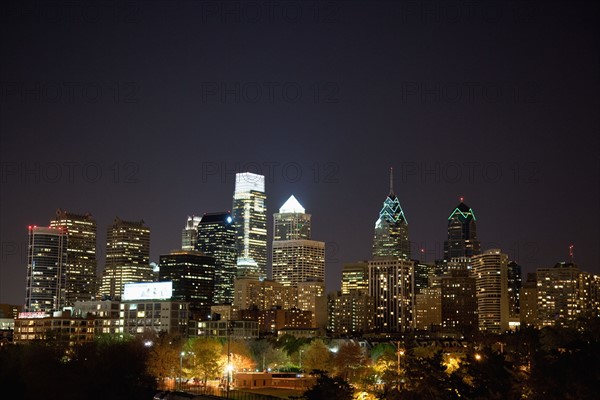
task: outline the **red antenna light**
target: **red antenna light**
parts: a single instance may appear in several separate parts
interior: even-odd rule
[[[569,253],[571,260],[571,262],[573,262],[574,254],[574,246],[572,243],[569,247]]]
[[[464,201],[464,197],[461,196],[460,198],[460,202],[463,202]]]

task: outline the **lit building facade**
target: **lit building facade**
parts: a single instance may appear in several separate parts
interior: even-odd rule
[[[202,217],[197,227],[198,231],[197,246],[197,250],[201,251],[205,254],[215,258],[214,279],[214,291],[213,304],[232,304],[234,295],[234,282],[236,275],[237,262],[236,239],[236,231],[233,222],[233,218],[229,212],[219,212],[217,213],[205,213]]]
[[[103,272],[100,290],[99,294],[100,298],[107,297],[113,299],[118,299],[122,296],[125,284],[139,282],[152,282],[154,278],[154,273],[149,261],[150,253],[150,228],[145,225],[144,221],[126,221],[117,217],[108,229],[107,238],[106,264]]]
[[[77,214],[58,209],[56,212],[56,217],[50,221],[50,227],[57,228],[61,228],[68,236],[66,271],[65,305],[71,306],[77,301],[90,301],[96,298],[98,282],[97,273],[96,248],[96,241],[97,227],[96,222],[89,213],[85,214]]]
[[[182,231],[182,240],[181,249],[186,251],[197,250],[198,228],[198,224],[200,223],[201,217],[193,215],[187,217],[186,224]]]
[[[29,226],[28,252],[26,278],[25,312],[48,312],[62,309],[66,304],[66,286],[68,234],[61,228]]]
[[[369,294],[373,298],[375,315],[374,316],[374,330],[378,332],[405,332],[414,330],[416,326],[414,314],[415,301],[414,280],[414,261],[394,258],[378,259],[369,261]]]
[[[473,272],[476,279],[476,292],[478,312],[478,320],[479,330],[494,333],[503,333],[507,331],[509,327],[509,307],[508,284],[508,256],[497,249],[489,249],[478,255],[471,257]]]
[[[267,215],[265,185],[265,176],[246,172],[236,174],[236,179],[233,200],[232,215],[236,229],[237,265],[237,277],[267,278]]]
[[[368,294],[369,272],[368,274],[369,266],[368,261],[363,261],[359,262],[346,264],[343,267],[341,275],[341,294],[349,294],[354,292],[358,292]]]

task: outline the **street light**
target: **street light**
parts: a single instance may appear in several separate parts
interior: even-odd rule
[[[180,354],[180,365],[179,382],[179,388],[181,391],[182,387],[182,363],[183,357],[185,353],[185,352],[182,351]]]
[[[400,379],[400,357],[404,355],[404,348],[403,350],[400,346],[400,341],[398,341],[397,344],[397,365],[398,385],[398,391],[400,391],[401,382]]]

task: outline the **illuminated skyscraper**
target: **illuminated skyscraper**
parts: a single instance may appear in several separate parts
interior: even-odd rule
[[[503,333],[509,329],[509,303],[508,280],[508,256],[497,249],[491,249],[472,257],[472,267],[475,278],[479,329],[482,331],[486,331],[494,333]]]
[[[273,280],[281,283],[285,286],[292,286],[302,282],[325,282],[325,242],[310,240],[310,214],[306,214],[304,209],[292,194],[274,217],[274,230],[278,239],[273,240],[272,253]]]
[[[237,265],[237,277],[248,277],[267,278],[267,218],[266,209],[265,176],[247,172],[236,174],[236,180],[233,201],[232,213],[236,229]]]
[[[68,235],[60,228],[29,226],[28,260],[26,278],[25,310],[31,312],[56,311],[62,309],[66,302],[66,280]]]
[[[393,188],[393,172],[390,168],[390,191],[380,212],[377,222],[376,220],[373,244],[373,259],[393,257],[394,258],[408,260],[410,259],[410,245],[408,233],[408,224],[398,198],[394,193]]]
[[[182,244],[181,249],[187,251],[196,250],[197,246],[198,232],[198,224],[200,223],[201,217],[197,216],[187,216],[186,226],[182,229]]]
[[[114,221],[113,225],[109,226],[107,234],[107,241],[106,264],[103,272],[99,297],[108,296],[113,299],[121,298],[125,283],[152,282],[154,277],[153,268],[149,263],[150,247],[150,229],[141,221],[137,222],[125,221],[117,217]]]
[[[273,240],[293,240],[310,239],[311,233],[311,214],[306,214],[305,210],[292,194],[280,209],[279,212],[274,214],[274,235]]]
[[[76,301],[90,301],[95,299],[98,286],[96,252],[96,238],[97,228],[96,221],[92,218],[91,214],[75,214],[59,209],[57,209],[55,218],[50,223],[50,227],[56,228],[60,228],[67,234],[68,238],[66,270],[65,303],[66,306],[73,306]]]
[[[197,249],[207,255],[215,258],[214,273],[214,291],[213,304],[232,304],[234,296],[233,292],[234,288],[234,280],[236,276],[236,264],[237,260],[236,241],[236,232],[232,217],[229,212],[220,212],[218,213],[205,213],[202,217],[198,225],[198,230]]]
[[[454,258],[467,257],[471,257],[480,253],[480,243],[477,238],[476,225],[476,219],[473,210],[463,202],[461,197],[461,203],[453,210],[448,219],[448,238],[444,243],[444,259],[448,261]]]

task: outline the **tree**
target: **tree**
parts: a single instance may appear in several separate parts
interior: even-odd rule
[[[162,383],[168,378],[176,375],[176,368],[178,368],[179,362],[180,345],[172,344],[172,339],[167,335],[161,335],[154,341],[150,347],[149,356],[147,360],[147,368],[148,372]]]
[[[331,367],[331,361],[332,357],[329,349],[321,339],[315,339],[311,343],[303,354],[302,359],[302,365],[305,370],[310,372],[313,371],[329,371]]]
[[[315,385],[311,388],[304,392],[302,398],[308,400],[322,400],[326,399],[345,400],[352,400],[354,392],[349,383],[339,377],[330,377],[325,374],[320,374]]]
[[[225,366],[222,359],[223,345],[218,341],[214,339],[203,337],[197,337],[189,340],[188,347],[195,357],[195,362],[192,368],[192,374],[200,378],[203,383],[206,384],[207,380],[218,378],[223,372]]]
[[[333,365],[336,375],[350,382],[354,382],[358,370],[366,364],[366,357],[362,348],[357,342],[346,342],[340,346],[337,352],[333,358]]]

